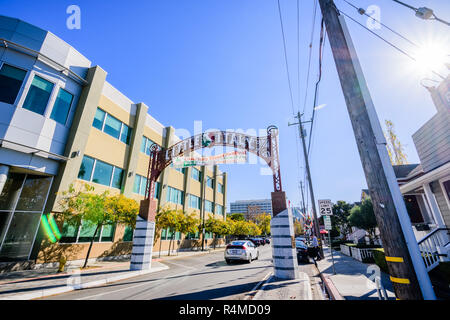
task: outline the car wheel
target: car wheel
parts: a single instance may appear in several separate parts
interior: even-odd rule
[[[229,266],[231,263],[232,262],[228,259],[225,259],[226,262]]]

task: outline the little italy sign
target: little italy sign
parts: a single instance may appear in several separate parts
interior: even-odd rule
[[[172,165],[176,168],[181,168],[193,166],[208,166],[218,164],[224,164],[247,163],[247,151],[233,151],[219,155],[209,156],[204,157],[192,156],[185,156],[177,157],[173,158]]]

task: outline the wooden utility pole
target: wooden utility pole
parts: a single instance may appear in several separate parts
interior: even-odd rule
[[[397,298],[403,300],[436,299],[428,274],[425,268],[417,242],[414,236],[408,214],[387,152],[385,139],[352,42],[344,20],[337,9],[333,0],[319,0],[338,74],[355,136],[361,160],[381,236],[389,271]]]
[[[303,127],[303,123],[301,117],[302,116],[300,112],[298,112],[296,118],[298,119],[298,123],[290,124],[288,125],[294,125],[299,124],[299,134],[302,140],[303,152],[304,153],[305,165],[307,171],[307,175],[310,193],[311,199],[312,209],[314,221],[313,224],[314,234],[320,242],[319,241],[320,247],[320,252],[322,257],[324,256],[323,253],[322,241],[320,241],[320,233],[319,224],[316,211],[315,200],[313,189],[312,180],[310,171],[308,155],[306,147],[304,132]]]

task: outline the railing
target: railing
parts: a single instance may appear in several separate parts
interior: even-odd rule
[[[440,261],[444,261],[444,257],[447,255],[443,253],[445,250],[445,246],[449,244],[449,228],[437,228],[431,232],[423,238],[418,242],[419,248],[426,267],[427,271],[431,271],[433,269],[438,265]]]
[[[341,251],[344,255],[351,256],[350,247],[349,247],[346,245],[341,244],[340,247]]]

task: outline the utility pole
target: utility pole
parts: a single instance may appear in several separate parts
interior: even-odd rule
[[[378,226],[381,236],[389,271],[397,298],[403,300],[435,300],[436,298],[416,240],[414,236],[411,224],[387,151],[385,138],[380,124],[352,42],[344,20],[335,5],[333,0],[319,0],[333,55],[357,144],[364,172],[369,189]]]
[[[302,204],[303,214],[307,215],[306,214],[306,209],[305,205],[304,196],[303,181],[300,181],[300,185],[302,200]]]
[[[302,122],[301,117],[302,116],[300,112],[298,112],[296,118],[298,119],[298,123],[290,124],[287,125],[299,125],[299,134],[302,140],[303,151],[304,155],[306,169],[307,171],[307,175],[309,186],[310,193],[311,197],[313,217],[314,219],[313,225],[314,229],[314,234],[319,241],[320,237],[319,223],[318,221],[316,211],[315,201],[312,183],[312,180],[310,172],[309,162],[306,145],[305,140],[303,127],[303,123],[311,122],[309,121]],[[323,250],[322,243],[320,240],[320,253],[323,258]]]

